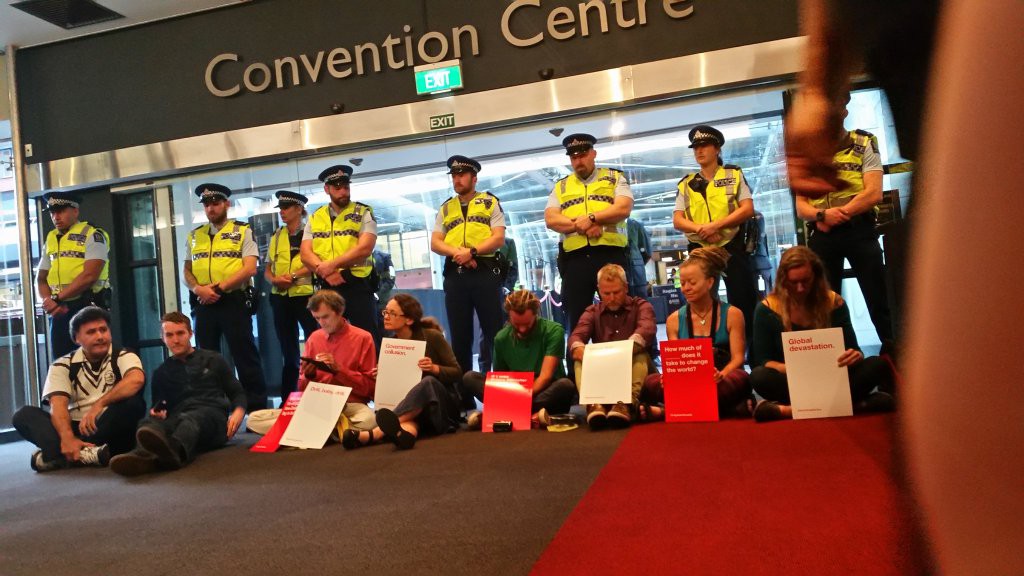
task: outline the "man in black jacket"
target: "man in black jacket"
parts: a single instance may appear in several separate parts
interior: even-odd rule
[[[216,352],[193,348],[191,344],[192,330],[188,317],[179,312],[171,312],[162,317],[162,339],[172,356],[154,371],[152,382],[153,404],[148,417],[140,423],[136,433],[137,445],[133,451],[110,459],[110,466],[113,471],[124,476],[135,476],[160,470],[176,470],[191,462],[200,453],[223,445],[236,433],[245,415],[247,395],[224,358]]]

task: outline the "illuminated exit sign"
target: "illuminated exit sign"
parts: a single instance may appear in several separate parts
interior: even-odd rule
[[[414,70],[417,93],[419,95],[442,93],[463,88],[463,82],[460,63],[458,59],[415,67]]]

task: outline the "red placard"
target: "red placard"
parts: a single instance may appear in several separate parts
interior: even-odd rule
[[[489,372],[486,377],[484,393],[484,404],[482,432],[493,432],[493,423],[499,421],[512,421],[513,431],[531,430],[532,389],[535,375],[531,372]]]
[[[717,388],[714,378],[714,367],[711,340],[706,338],[663,341],[659,343],[662,361],[666,421],[677,422],[719,421],[717,401]]]
[[[275,452],[279,447],[280,441],[287,428],[298,405],[302,395],[301,391],[291,392],[284,404],[278,417],[269,431],[255,444],[250,449],[250,451],[264,453]]]

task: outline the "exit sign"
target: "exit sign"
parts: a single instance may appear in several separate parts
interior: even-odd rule
[[[442,62],[415,67],[414,71],[417,93],[419,95],[442,93],[463,88],[463,82],[460,61],[456,59]]]
[[[444,114],[446,115],[431,116],[429,119],[430,130],[435,130],[455,127],[455,114]]]

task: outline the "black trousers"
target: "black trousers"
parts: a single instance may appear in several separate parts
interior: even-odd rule
[[[625,249],[611,246],[591,246],[565,253],[559,246],[559,272],[562,279],[562,289],[563,305],[568,319],[569,327],[567,334],[571,334],[586,308],[593,303],[597,285],[597,273],[606,264],[617,264],[626,269],[628,262]]]
[[[296,391],[300,360],[299,331],[300,326],[306,339],[319,327],[306,307],[310,296],[291,296],[275,294],[270,294],[269,299],[273,313],[275,332],[281,348],[282,355],[281,391],[282,405],[290,393]]]
[[[411,389],[406,396],[395,408],[394,412],[400,416],[416,410],[420,411],[416,418],[420,436],[439,435],[457,430],[460,416],[459,400],[456,392],[447,388],[440,380],[433,376],[426,376]]]
[[[242,292],[238,291],[223,295],[218,302],[209,305],[197,304],[191,309],[195,324],[195,337],[199,348],[220,352],[221,335],[226,339],[232,360],[239,376],[239,380],[246,392],[249,412],[267,408],[267,394],[260,356],[255,340],[252,327],[251,316],[247,310]]]
[[[107,444],[112,456],[130,451],[135,444],[135,429],[140,419],[144,416],[146,409],[144,400],[139,394],[130,398],[109,405],[97,420],[97,432],[89,436],[81,436],[78,421],[71,421],[73,434],[83,440],[98,446]],[[42,450],[44,461],[63,460],[60,437],[52,423],[50,413],[38,407],[25,405],[14,414],[12,424],[21,436]]]
[[[199,453],[223,446],[227,441],[227,416],[223,409],[204,406],[200,406],[172,412],[163,420],[148,417],[139,424],[139,428],[146,427],[153,427],[162,430],[166,436],[171,437],[178,441],[184,450],[184,462],[192,462]]]
[[[338,286],[330,286],[323,282],[323,287],[333,290],[342,295],[346,302],[344,317],[352,324],[370,333],[373,337],[375,344],[379,350],[382,334],[382,325],[377,320],[378,313],[376,296],[370,285],[369,280],[355,277],[345,273],[346,282]]]
[[[746,252],[742,234],[738,233],[735,237],[723,247],[729,252],[730,256],[725,270],[724,281],[729,304],[739,309],[744,314],[747,349],[751,347],[753,336],[753,314],[758,301],[758,287],[751,256]],[[690,243],[688,247],[690,251],[703,246],[697,243]],[[713,288],[713,293],[718,294],[718,282]]]
[[[78,346],[70,335],[70,321],[77,312],[88,306],[93,304],[92,296],[87,294],[68,302],[62,304],[68,308],[68,313],[50,317],[50,342],[53,358],[58,358],[75,350]]]
[[[861,401],[865,400],[876,387],[881,391],[894,394],[894,377],[888,362],[877,356],[865,358],[849,366],[849,376],[851,397],[854,405]],[[786,405],[791,404],[787,375],[770,368],[761,366],[753,369],[750,375],[750,382],[754,390],[764,399],[779,402]]]
[[[503,322],[501,290],[501,280],[487,267],[482,265],[476,269],[463,269],[462,273],[458,273],[458,268],[452,268],[446,273],[443,284],[447,317],[450,330],[450,339],[455,357],[464,373],[473,368],[474,312],[478,320],[482,336],[481,351],[493,348],[494,337],[501,328]],[[490,366],[481,366],[481,370],[489,370]]]
[[[848,260],[862,292],[872,321],[881,342],[885,343],[893,338],[892,322],[888,300],[883,256],[872,213],[856,217],[846,224],[833,228],[828,234],[813,229],[807,245],[822,259],[829,283],[834,291],[842,292],[843,259]]]
[[[533,396],[531,410],[534,414],[542,408],[546,409],[549,414],[561,414],[568,413],[573,405],[578,404],[579,398],[576,385],[569,378],[561,378],[553,381],[542,391]],[[463,387],[467,394],[484,402],[485,375],[474,371],[465,374],[463,378]]]

